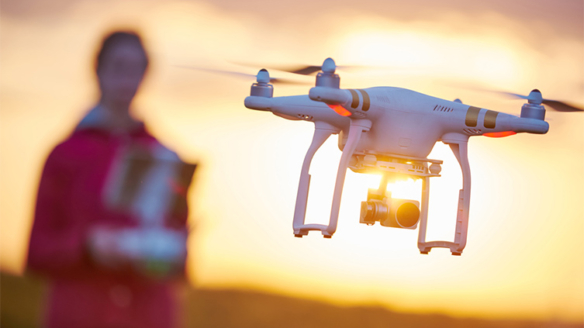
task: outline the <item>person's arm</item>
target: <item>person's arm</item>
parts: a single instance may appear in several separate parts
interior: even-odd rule
[[[77,176],[66,156],[66,152],[63,145],[59,145],[50,155],[44,167],[38,191],[34,221],[31,233],[28,255],[28,268],[34,271],[51,276],[60,275],[74,275],[83,272],[88,264],[86,245],[86,235],[85,222],[80,218],[72,218],[68,209],[71,201],[72,183]]]

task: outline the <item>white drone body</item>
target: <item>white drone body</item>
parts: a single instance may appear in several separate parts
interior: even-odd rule
[[[411,229],[416,229],[419,223],[418,247],[421,253],[426,254],[434,247],[449,248],[452,255],[460,255],[465,247],[468,226],[471,180],[468,158],[468,137],[484,135],[494,137],[523,133],[546,134],[550,126],[544,121],[545,113],[541,93],[537,90],[531,91],[520,117],[464,104],[457,100],[451,101],[396,87],[379,87],[355,90],[339,88],[340,80],[335,71],[335,62],[328,58],[322,66],[322,71],[317,75],[316,86],[310,89],[308,96],[273,97],[273,88],[267,70],[261,70],[257,77],[259,82],[252,84],[251,95],[245,99],[245,107],[252,109],[266,111],[287,119],[315,122],[315,132],[302,166],[293,222],[293,229],[296,237],[302,237],[312,230],[321,231],[325,238],[330,238],[336,232],[342,191],[347,168],[359,173],[377,173],[383,176],[379,189],[370,189],[366,201],[362,203],[360,222],[368,224],[379,222],[384,226]],[[426,158],[438,140],[449,145],[462,167],[463,185],[459,195],[454,241],[426,241],[429,195],[429,177],[439,177],[442,161]],[[334,191],[329,224],[305,224],[305,218],[310,180],[309,168],[314,154],[331,134],[339,134],[339,147],[343,152],[339,164]],[[423,180],[421,204],[416,201],[393,199],[386,189],[388,182],[405,176]]]

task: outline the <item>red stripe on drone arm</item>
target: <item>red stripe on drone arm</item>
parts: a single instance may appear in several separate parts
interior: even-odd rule
[[[327,104],[328,106],[329,107],[335,111],[338,114],[342,116],[350,116],[352,113],[340,105],[335,105]]]
[[[483,134],[484,136],[494,138],[498,138],[510,136],[516,134],[516,132],[510,131],[505,131],[501,132],[492,132]]]

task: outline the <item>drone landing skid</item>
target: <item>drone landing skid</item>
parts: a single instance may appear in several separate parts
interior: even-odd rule
[[[463,178],[463,187],[459,192],[459,198],[454,242],[444,241],[426,241],[426,234],[428,218],[430,177],[439,177],[441,161],[422,158],[415,158],[399,155],[353,154],[363,131],[368,131],[370,122],[363,120],[351,120],[351,125],[347,142],[343,150],[343,154],[340,161],[335,186],[329,224],[305,224],[305,218],[311,177],[309,173],[310,164],[316,152],[332,134],[336,134],[340,131],[333,126],[322,122],[316,122],[316,126],[312,141],[304,160],[301,172],[293,222],[294,236],[300,238],[307,235],[309,231],[321,231],[325,238],[331,238],[336,230],[341,197],[347,168],[359,173],[384,172],[383,184],[387,185],[388,175],[393,174],[419,177],[423,180],[418,243],[418,248],[422,254],[428,254],[433,247],[449,248],[453,255],[461,255],[466,244],[467,236],[469,212],[471,179],[468,158],[468,137],[443,138],[443,142],[450,146],[461,167]]]
[[[325,238],[331,238],[337,228],[339,209],[346,172],[353,154],[359,142],[362,133],[369,130],[371,126],[371,121],[367,120],[351,120],[348,139],[344,147],[340,161],[335,184],[330,218],[328,225],[316,224],[305,224],[305,219],[310,181],[310,176],[309,172],[310,164],[315,153],[330,136],[332,134],[340,133],[339,129],[325,122],[316,122],[313,139],[305,157],[302,167],[293,221],[294,237],[301,237],[308,234],[310,230],[320,230]]]
[[[429,177],[423,177],[422,198],[420,225],[418,240],[418,248],[422,254],[428,254],[432,248],[449,248],[452,254],[457,256],[461,255],[466,244],[467,238],[469,212],[471,180],[470,167],[468,160],[468,145],[467,141],[461,141],[454,143],[443,141],[449,145],[460,164],[463,177],[463,187],[459,192],[459,197],[455,235],[454,242],[442,241],[426,241],[426,233],[428,217],[429,191]]]

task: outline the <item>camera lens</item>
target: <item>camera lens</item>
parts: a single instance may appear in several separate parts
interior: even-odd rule
[[[371,201],[362,202],[361,207],[361,223],[373,224],[377,221],[383,220],[387,217],[388,213],[388,206],[380,201],[376,200],[369,200]]]
[[[420,211],[416,205],[412,203],[403,203],[398,209],[396,213],[396,219],[399,225],[406,228],[413,227],[418,221],[420,215]]]

